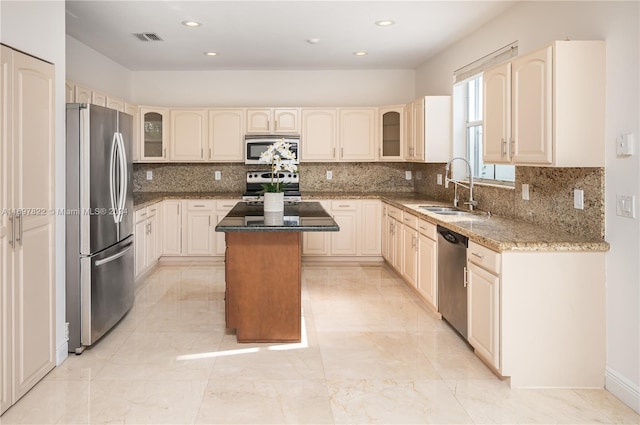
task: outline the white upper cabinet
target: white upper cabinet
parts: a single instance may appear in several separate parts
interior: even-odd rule
[[[376,159],[376,138],[377,108],[342,108],[340,111],[340,140],[339,159],[343,161],[372,161]]]
[[[109,96],[107,96],[106,99],[106,107],[109,108],[117,110],[121,112],[124,112],[125,108],[125,102],[121,99]]]
[[[336,108],[328,108],[326,109],[302,109],[302,122],[300,158],[303,162],[326,161],[336,160],[336,149],[338,142],[338,113]]]
[[[485,163],[511,163],[519,165],[548,165],[560,167],[604,167],[605,51],[604,41],[556,41],[551,45],[492,68],[484,72],[484,147],[483,158]]]
[[[135,162],[139,161],[140,157],[140,117],[139,110],[138,106],[133,104],[125,103],[124,108],[124,112],[132,116],[133,118],[133,122],[132,147],[132,160]]]
[[[246,132],[249,133],[299,133],[299,118],[300,110],[296,108],[264,108],[260,109],[247,109]]]
[[[209,111],[208,115],[209,141],[209,152],[206,160],[213,162],[220,162],[243,161],[243,138],[245,129],[244,118],[245,111],[242,109],[214,109]]]
[[[107,105],[107,97],[104,93],[96,91],[92,91],[91,94],[91,103],[95,105],[106,107]]]
[[[378,156],[380,160],[384,160],[395,161],[404,160],[404,140],[405,136],[404,115],[404,105],[398,106],[379,108],[379,139]]]
[[[405,157],[407,161],[418,162],[446,162],[450,160],[452,148],[452,108],[450,96],[427,96],[415,100],[410,106],[406,106],[405,109],[412,112],[412,117],[407,116],[405,128],[411,127],[411,133],[406,143]]]
[[[141,132],[140,139],[141,144],[140,157],[140,161],[159,162],[163,162],[167,160],[167,148],[169,136],[169,114],[167,109],[161,108],[140,107]]]
[[[65,86],[65,102],[68,103],[75,103],[75,86],[74,82],[66,81]]]
[[[92,94],[91,90],[88,89],[77,85],[75,85],[74,91],[75,103],[85,103],[89,104],[92,103]]]
[[[170,154],[169,159],[172,161],[204,161],[205,157],[204,151],[207,138],[207,110],[203,109],[172,109],[170,112],[171,125]]]

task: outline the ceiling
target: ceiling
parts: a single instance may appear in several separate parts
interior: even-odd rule
[[[130,70],[307,70],[390,69],[414,69],[451,44],[472,32],[513,5],[513,1],[332,1],[243,1],[121,1],[66,0],[66,32],[71,36]],[[155,33],[164,41],[140,41],[132,33]],[[202,23],[201,27],[193,28],[182,25],[187,19]],[[392,20],[396,23],[390,26],[376,26],[375,21]],[[354,56],[359,51],[367,52],[366,56]],[[216,52],[217,56],[206,56],[204,52]],[[308,43],[309,39],[318,39],[316,44]]]

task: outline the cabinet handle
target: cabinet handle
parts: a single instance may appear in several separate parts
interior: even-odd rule
[[[204,159],[204,150],[205,149],[201,148],[201,158]]]
[[[209,159],[212,159],[213,149],[209,148]]]
[[[484,259],[484,255],[478,254],[479,253],[472,252],[472,255],[480,259]]]
[[[208,223],[209,221],[208,226],[211,227],[211,216],[208,217]]]
[[[347,208],[350,206],[348,205],[340,205],[337,207],[342,208]]]
[[[504,157],[506,154],[507,143],[505,139],[503,138],[501,138],[501,158],[505,158]]]
[[[340,157],[343,158],[344,158],[344,149],[345,148],[341,147],[341,152]]]
[[[23,244],[23,240],[22,242],[23,236],[23,214],[18,214],[17,217],[19,224],[18,236],[17,240],[20,246],[24,245]]]
[[[464,287],[466,288],[468,284],[468,270],[466,266],[464,268]]]
[[[146,211],[145,213],[141,213],[140,216],[141,217],[145,217],[147,215]]]
[[[335,158],[336,156],[336,149],[334,146],[333,150],[333,154],[332,157]]]
[[[510,158],[512,160],[513,160],[515,149],[515,139],[512,138],[511,141]]]
[[[11,223],[11,239],[9,239],[9,245],[13,248],[15,248],[15,219],[13,215],[11,215],[9,216],[9,220]]]
[[[206,206],[203,204],[197,204],[193,206],[195,207],[199,207],[201,208]]]

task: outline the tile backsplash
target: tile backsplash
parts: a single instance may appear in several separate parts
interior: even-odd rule
[[[477,209],[504,217],[519,219],[573,233],[579,233],[598,240],[604,240],[604,168],[572,168],[516,167],[516,187],[508,188],[479,184],[474,186],[474,197],[478,202]],[[305,192],[420,193],[429,198],[445,202],[453,202],[453,184],[447,189],[437,183],[437,174],[444,174],[444,164],[385,163],[303,163],[300,168],[301,191]],[[242,193],[245,188],[246,171],[255,170],[255,166],[231,163],[202,164],[186,163],[165,164],[134,164],[134,192],[227,192]],[[582,189],[584,193],[584,210],[573,209],[573,189]],[[523,183],[530,184],[530,201],[522,200],[521,188]],[[463,201],[468,198],[468,190],[459,188],[459,199]],[[220,171],[223,179],[215,181],[214,171]],[[412,180],[405,179],[405,171],[412,171]],[[146,180],[147,171],[152,171],[153,180]],[[332,180],[326,180],[326,171],[332,171]]]

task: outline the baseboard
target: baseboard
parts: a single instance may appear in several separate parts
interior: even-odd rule
[[[64,341],[61,345],[57,347],[56,352],[56,366],[60,366],[64,360],[68,357],[68,341]]]
[[[605,372],[605,388],[624,403],[640,414],[640,386],[632,382],[628,379],[609,367],[606,367]]]
[[[303,263],[307,264],[316,263],[351,263],[355,264],[366,263],[380,263],[384,261],[383,257],[375,256],[323,256],[303,255],[301,258]]]

